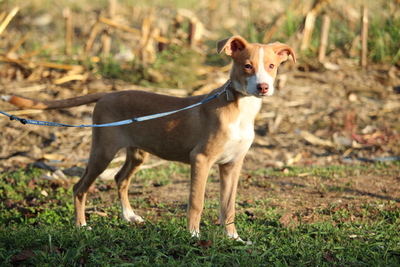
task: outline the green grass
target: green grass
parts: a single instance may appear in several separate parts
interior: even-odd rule
[[[285,225],[279,220],[286,211],[269,207],[266,199],[260,199],[251,204],[255,217],[246,215],[239,206],[236,224],[238,229],[243,236],[252,241],[254,245],[248,246],[226,239],[221,228],[213,223],[217,215],[218,203],[217,199],[207,200],[201,226],[202,234],[200,239],[192,238],[186,230],[186,219],[182,216],[177,216],[171,207],[165,207],[166,211],[141,225],[131,225],[119,218],[119,204],[115,201],[106,205],[101,202],[92,201],[108,213],[108,217],[90,215],[88,222],[94,230],[78,229],[73,226],[73,206],[71,188],[65,188],[49,181],[40,179],[42,172],[34,169],[22,170],[0,175],[0,266],[159,266],[163,265],[172,266],[398,266],[400,262],[400,254],[399,211],[390,203],[371,205],[365,205],[358,211],[348,208],[338,208],[334,205],[325,209],[314,210],[317,217],[325,218],[309,223],[303,222],[302,217],[307,214],[295,213],[299,218],[294,220],[294,226]],[[171,177],[187,176],[188,168],[179,164],[173,164],[149,170],[144,170],[138,174],[140,182],[152,181],[158,176]],[[289,173],[284,175],[294,175],[307,171],[322,179],[337,174],[342,176],[353,175],[356,168],[351,166],[338,166],[334,167],[291,168]],[[390,172],[393,165],[376,164],[372,166],[358,166],[358,172],[362,174],[373,172]],[[268,171],[260,170],[251,174],[257,178],[266,175],[283,176],[282,172],[272,169]],[[98,195],[110,194],[107,190]],[[385,204],[385,210],[378,207]],[[134,205],[141,205],[140,201]]]
[[[373,61],[378,62],[388,62],[394,64],[400,60],[400,51],[399,47],[400,33],[397,29],[399,29],[400,25],[400,19],[394,19],[394,14],[393,17],[385,18],[375,17],[371,22],[370,32],[370,36],[374,38],[369,38],[368,46],[370,49],[371,53],[369,56]]]

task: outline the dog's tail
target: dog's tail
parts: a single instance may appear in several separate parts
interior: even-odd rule
[[[96,93],[67,99],[50,101],[37,101],[18,96],[10,95],[1,95],[3,100],[22,108],[37,109],[42,109],[40,110],[49,109],[55,109],[68,108],[82,105],[96,102],[108,93]]]

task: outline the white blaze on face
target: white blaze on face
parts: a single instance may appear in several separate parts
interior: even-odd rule
[[[259,95],[259,92],[257,88],[258,85],[264,83],[268,84],[269,88],[267,93],[265,95],[269,96],[273,94],[274,92],[274,80],[268,73],[265,69],[264,55],[264,51],[262,47],[261,49],[260,47],[259,52],[258,67],[255,74],[247,79],[247,86],[246,90],[248,94],[255,95],[255,96]]]

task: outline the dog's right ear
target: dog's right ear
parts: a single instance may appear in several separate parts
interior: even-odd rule
[[[223,50],[229,57],[234,57],[236,52],[238,52],[244,49],[248,46],[248,42],[240,36],[234,36],[217,42],[217,51],[219,55]]]

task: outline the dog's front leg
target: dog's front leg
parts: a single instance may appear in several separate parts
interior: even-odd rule
[[[219,165],[220,177],[220,221],[221,225],[224,225],[227,236],[236,240],[241,240],[238,235],[234,224],[235,215],[235,211],[236,195],[239,177],[240,172],[245,154],[238,159],[234,162]]]
[[[192,156],[191,163],[191,179],[189,201],[187,214],[188,222],[188,228],[192,235],[192,236],[199,237],[200,231],[199,227],[200,223],[201,214],[204,206],[204,198],[206,183],[209,171],[211,167],[213,162],[211,162],[207,156],[200,154]]]

